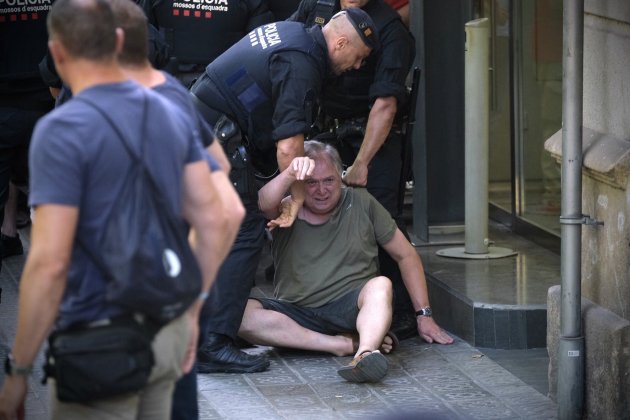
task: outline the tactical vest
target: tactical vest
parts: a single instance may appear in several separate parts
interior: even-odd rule
[[[46,20],[48,12],[52,6],[53,0],[35,0],[27,2],[12,2],[0,1],[0,105],[10,104],[14,106],[17,102],[28,102],[28,104],[18,104],[22,109],[49,109],[51,101],[50,93],[39,75],[39,63],[46,54],[48,37],[46,27]],[[41,106],[33,103],[32,95],[36,96],[35,101],[41,102]]]
[[[320,47],[314,38],[301,23],[285,21],[264,25],[251,32],[209,65],[206,69],[206,73],[228,104],[207,104],[236,118],[240,127],[254,148],[261,151],[275,150],[275,141],[271,136],[273,129],[273,116],[275,105],[272,99],[272,89],[269,65],[273,55],[288,51],[300,51],[322,67],[322,80],[325,76],[324,69],[327,61],[325,48]]]
[[[189,0],[164,0],[155,3],[153,12],[158,26],[170,48],[169,55],[177,59],[179,64],[191,64],[206,65],[243,37],[246,33],[250,15],[248,2],[240,0],[202,0],[197,2]]]

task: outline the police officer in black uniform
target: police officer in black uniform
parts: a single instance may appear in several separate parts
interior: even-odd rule
[[[408,98],[405,82],[415,56],[415,41],[395,11],[381,0],[302,0],[297,10],[289,19],[310,24],[325,24],[335,12],[348,7],[361,7],[374,21],[381,45],[368,59],[365,66],[326,83],[322,98],[322,108],[319,139],[336,145],[347,168],[344,181],[347,185],[367,186],[368,191],[388,210],[403,232],[407,232],[402,221],[401,197],[404,192],[401,181],[403,136],[401,132],[401,126]],[[417,334],[412,306],[397,266],[386,252],[379,252],[381,273],[393,280],[395,295],[394,317],[392,329],[402,337]]]
[[[254,28],[274,20],[273,14],[269,11],[266,0],[207,0],[203,1],[179,0],[137,0],[147,15],[149,22],[162,33],[169,47],[170,62],[165,69],[177,77],[187,88],[202,73],[208,63],[212,61]]]
[[[36,121],[53,107],[53,101],[48,88],[39,77],[38,64],[47,51],[47,42],[46,17],[54,2],[45,0],[36,0],[27,2],[0,2],[0,225],[3,221],[4,213],[3,209],[8,197],[10,180],[17,184],[26,185],[28,177],[28,150],[32,131]],[[2,234],[0,245],[0,256],[9,254],[9,246],[15,252],[23,252],[19,236],[9,237]]]
[[[274,16],[277,21],[286,19],[293,14],[296,10],[301,0],[268,0],[268,5]]]
[[[373,23],[367,14],[358,9],[351,9],[334,17],[323,29],[318,26],[307,28],[298,22],[277,22],[257,28],[210,64],[191,89],[192,96],[202,114],[215,130],[232,165],[231,178],[247,210],[247,214],[231,251],[221,268],[202,313],[207,318],[208,330],[200,339],[205,341],[198,353],[198,369],[200,373],[219,372],[243,373],[265,370],[270,363],[264,358],[247,354],[238,350],[233,343],[239,328],[265,240],[265,220],[258,208],[257,191],[265,176],[270,176],[279,168],[284,169],[295,156],[303,155],[304,133],[308,132],[311,122],[309,117],[324,80],[329,73],[338,74],[352,68],[358,68],[376,45]],[[303,199],[303,186],[297,185],[291,190],[298,207]]]

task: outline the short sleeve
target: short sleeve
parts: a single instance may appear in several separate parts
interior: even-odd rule
[[[35,206],[42,204],[59,204],[79,207],[83,186],[82,166],[85,159],[75,141],[78,137],[71,124],[56,120],[42,119],[36,126],[33,135],[29,153],[29,169],[30,173],[29,204]]]
[[[315,64],[311,62],[312,58],[301,52],[295,51],[286,51],[272,57],[270,65],[270,73],[272,81],[272,98],[274,106],[272,139],[277,141],[297,135],[307,133],[310,123],[307,109],[319,94],[323,77]]]
[[[381,33],[381,45],[379,49],[379,57],[377,61],[374,81],[370,87],[369,95],[372,102],[378,97],[384,97],[393,96],[397,98],[399,104],[405,103],[407,94],[406,85],[406,78],[412,65],[415,55],[415,43],[413,38],[400,21],[394,21],[387,26]]]

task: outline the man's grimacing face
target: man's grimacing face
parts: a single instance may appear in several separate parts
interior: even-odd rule
[[[342,190],[341,177],[334,166],[327,157],[320,157],[316,161],[315,169],[312,174],[305,182],[306,195],[304,205],[312,212],[316,214],[326,214],[334,210],[340,199]]]

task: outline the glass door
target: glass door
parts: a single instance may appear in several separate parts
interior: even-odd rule
[[[489,203],[515,218],[514,222],[520,225],[534,226],[554,235],[559,235],[560,195],[560,166],[544,148],[544,142],[561,128],[562,96],[562,0],[480,0],[478,4],[478,15],[491,19],[491,62],[490,85],[491,109],[490,118]]]
[[[512,212],[511,127],[510,42],[510,0],[483,0],[481,7],[481,15],[489,18],[491,27],[490,54],[490,128],[489,151],[489,202],[507,212]]]
[[[515,0],[513,8],[514,14],[514,73],[515,93],[514,98],[515,120],[515,207],[517,215],[525,221],[554,234],[559,234],[560,196],[560,165],[544,148],[544,142],[561,128],[562,98],[562,0]]]

